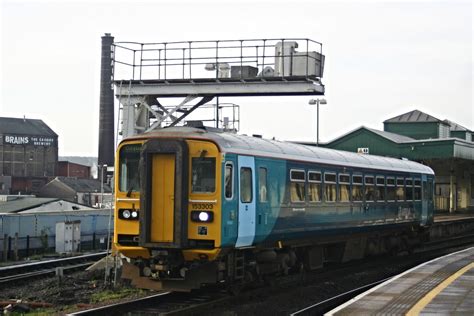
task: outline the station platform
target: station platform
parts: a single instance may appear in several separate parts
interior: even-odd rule
[[[403,273],[361,294],[344,304],[330,311],[325,315],[419,315],[438,314],[449,315],[453,314],[460,315],[474,315],[474,247],[444,256],[422,264]]]
[[[462,213],[458,212],[450,213],[445,212],[441,213],[435,213],[434,217],[434,221],[435,223],[440,222],[452,221],[467,220],[474,219],[474,212],[466,212]]]

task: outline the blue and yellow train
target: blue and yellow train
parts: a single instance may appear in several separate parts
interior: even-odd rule
[[[116,154],[115,247],[129,260],[125,260],[121,276],[131,279],[133,284],[141,288],[187,290],[198,288],[203,284],[224,282],[229,285],[236,285],[272,273],[287,273],[289,269],[316,268],[329,261],[345,261],[379,253],[409,250],[423,239],[433,221],[433,171],[427,166],[409,161],[370,155],[364,155],[228,133],[207,128],[171,127],[132,137],[121,142]]]

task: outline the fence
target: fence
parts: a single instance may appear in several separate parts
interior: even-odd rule
[[[54,252],[55,248],[55,231],[57,222],[76,221],[81,221],[81,240],[80,249],[85,250],[106,249],[108,242],[108,233],[110,210],[99,210],[95,211],[84,211],[52,213],[18,214],[4,214],[0,215],[0,247],[1,259],[5,260],[16,260],[36,254]],[[113,218],[110,218],[110,226],[113,230]]]
[[[288,38],[284,39],[259,39],[173,42],[157,43],[117,42],[113,44],[114,80],[159,80],[213,78],[231,78],[244,79],[248,77],[278,77],[299,76],[315,78],[322,77],[324,65],[324,57],[322,53],[322,44],[313,40],[304,38]]]

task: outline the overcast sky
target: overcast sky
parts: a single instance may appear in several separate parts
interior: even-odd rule
[[[111,32],[117,41],[156,42],[172,41],[292,37],[309,38],[323,43],[326,60],[324,79],[328,104],[320,106],[320,140],[328,141],[362,125],[383,130],[383,120],[415,109],[419,109],[440,119],[448,119],[474,130],[473,96],[472,1],[289,1],[243,1],[118,1],[106,0],[84,1],[44,1],[1,0],[1,65],[0,116],[42,119],[59,135],[59,154],[97,156],[98,134],[101,35]],[[316,141],[316,108],[308,104],[309,97],[247,97],[243,98],[221,98],[221,102],[234,102],[241,106],[241,132],[286,140]]]

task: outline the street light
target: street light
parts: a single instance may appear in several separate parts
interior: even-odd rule
[[[107,169],[108,165],[106,164],[102,165],[101,166],[101,203],[100,208],[103,208],[104,202],[103,204],[104,194],[104,169]]]
[[[307,102],[311,105],[317,105],[317,137],[316,146],[319,146],[319,106],[320,104],[324,105],[328,103],[327,102],[326,99],[312,99]]]

